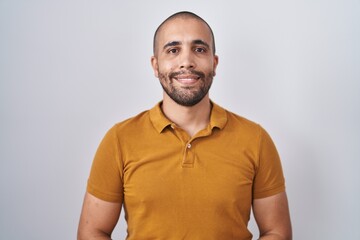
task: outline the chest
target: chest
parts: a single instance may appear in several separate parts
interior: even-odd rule
[[[142,145],[138,146],[125,157],[124,172],[124,192],[125,202],[129,207],[140,208],[149,208],[153,210],[164,206],[183,208],[205,209],[209,208],[214,209],[230,206],[236,208],[243,208],[247,211],[250,207],[252,199],[252,184],[255,173],[254,159],[256,155],[253,149],[248,148],[246,143],[240,145],[238,141],[222,142],[207,138],[196,139],[192,141],[180,141],[175,138],[169,138],[165,141],[149,141]]]

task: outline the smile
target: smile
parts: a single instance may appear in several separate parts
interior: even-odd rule
[[[192,84],[197,82],[200,78],[200,76],[196,75],[179,75],[173,78],[175,79],[175,80],[183,84]]]

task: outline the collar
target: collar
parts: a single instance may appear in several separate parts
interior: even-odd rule
[[[161,109],[162,101],[159,102],[159,103],[155,105],[152,109],[149,110],[150,120],[157,131],[159,133],[161,133],[164,129],[172,124],[172,123],[164,114]],[[210,117],[210,128],[212,129],[216,127],[216,128],[223,129],[225,126],[227,122],[227,113],[225,109],[224,109],[218,105],[211,101],[212,107]]]
[[[227,114],[226,110],[218,105],[211,101],[212,107],[210,118],[210,126],[212,130],[215,127],[222,129],[224,128],[227,122]]]
[[[150,120],[157,131],[159,133],[161,133],[167,126],[171,125],[172,122],[165,116],[161,109],[162,101],[159,102],[159,103],[155,105],[152,109],[149,110]]]

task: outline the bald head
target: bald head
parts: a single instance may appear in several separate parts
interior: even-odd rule
[[[185,11],[181,11],[183,12],[178,12],[172,15],[163,21],[156,30],[154,35],[153,42],[153,52],[155,56],[158,46],[158,36],[164,26],[165,25],[169,22],[176,19],[180,18],[185,19],[194,19],[199,21],[205,24],[208,28],[211,34],[213,54],[215,54],[215,41],[213,32],[211,28],[206,21],[199,16],[191,12]]]

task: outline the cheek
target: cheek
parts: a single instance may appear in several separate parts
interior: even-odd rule
[[[175,58],[163,58],[159,59],[158,65],[159,71],[171,71],[171,70],[176,68],[177,64],[177,59]]]
[[[166,75],[170,73],[171,72],[173,72],[175,68],[170,64],[161,64],[163,65],[159,65],[158,70],[159,74],[166,74]]]
[[[199,61],[197,65],[197,67],[203,69],[205,71],[214,71],[216,66],[215,62],[211,60],[207,59],[202,59],[202,61]]]

